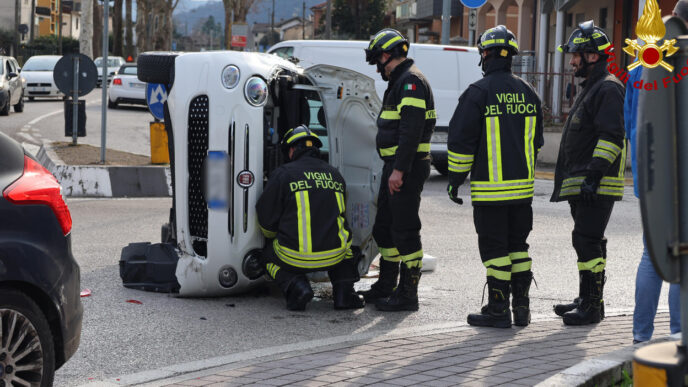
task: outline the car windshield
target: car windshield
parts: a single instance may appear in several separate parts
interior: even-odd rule
[[[126,67],[122,67],[119,72],[120,75],[124,74],[125,75],[137,75],[137,67],[133,66],[128,66]]]
[[[109,58],[107,62],[108,63],[107,66],[110,67],[115,67],[120,65],[119,60],[120,59],[115,59]],[[97,58],[94,62],[97,67],[102,67],[103,59],[101,58]]]
[[[60,57],[39,57],[36,56],[29,58],[22,69],[22,71],[53,71],[56,64]]]

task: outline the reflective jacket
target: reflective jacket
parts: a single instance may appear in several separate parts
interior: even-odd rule
[[[383,107],[377,121],[378,130],[376,141],[378,153],[385,162],[394,161],[394,169],[406,172],[410,170],[414,159],[428,157],[430,149],[430,140],[435,126],[436,116],[433,96],[429,83],[411,59],[406,59],[392,71],[387,89],[384,94]]]
[[[598,198],[609,200],[621,200],[624,192],[624,177],[626,158],[624,119],[624,86],[614,75],[608,74],[605,61],[597,64],[586,81],[582,83],[583,89],[577,97],[564,125],[555,172],[555,187],[550,201],[562,201],[576,198],[580,193],[580,187],[586,176],[592,171],[597,171],[603,176],[597,191]]]
[[[281,260],[289,265],[305,269],[324,269],[335,265],[344,259],[352,257],[351,248],[352,236],[345,217],[345,200],[346,184],[340,173],[326,162],[307,153],[273,171],[256,206],[259,224],[264,235],[269,239],[275,238],[273,242],[274,251]]]
[[[495,58],[487,63],[484,78],[472,84],[459,98],[459,103],[449,125],[448,142],[448,166],[451,180],[463,182],[470,171],[472,205],[499,205],[531,202],[533,197],[535,164],[538,152],[544,143],[543,132],[543,118],[540,99],[530,84],[511,73],[510,64],[507,59]]]

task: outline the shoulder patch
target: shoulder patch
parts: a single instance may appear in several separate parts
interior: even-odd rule
[[[416,85],[412,83],[408,83],[404,85],[404,90],[409,90],[413,91],[417,89]]]

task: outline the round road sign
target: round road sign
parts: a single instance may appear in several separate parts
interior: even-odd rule
[[[461,3],[465,6],[469,8],[478,8],[485,4],[488,1],[486,0],[461,0]]]
[[[53,73],[53,78],[58,89],[68,96],[73,96],[74,72],[75,57],[78,62],[78,84],[77,91],[79,97],[86,95],[95,88],[97,79],[97,69],[94,63],[88,56],[81,54],[66,54],[56,64]]]

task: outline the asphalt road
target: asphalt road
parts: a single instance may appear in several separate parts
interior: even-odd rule
[[[470,205],[457,206],[446,198],[446,179],[434,172],[425,187],[421,209],[424,251],[438,258],[437,271],[423,274],[420,285],[421,310],[414,313],[381,313],[370,306],[358,311],[334,311],[330,300],[321,292],[322,298],[313,301],[305,313],[286,312],[283,300],[274,292],[259,290],[247,295],[212,299],[184,299],[122,288],[118,267],[121,249],[130,242],[159,241],[161,224],[167,220],[171,199],[67,200],[73,219],[72,237],[74,254],[82,269],[82,288],[91,288],[92,296],[82,299],[85,309],[81,347],[76,354],[56,375],[55,385],[68,386],[213,357],[284,344],[368,332],[387,332],[405,328],[445,323],[465,323],[466,314],[480,309],[486,271],[480,261]],[[551,304],[572,299],[576,295],[578,281],[575,252],[570,245],[572,225],[567,204],[548,202],[552,187],[551,181],[537,180],[534,204],[534,228],[529,239],[537,284],[530,292],[534,319],[552,317]],[[637,200],[628,186],[624,200],[616,204],[607,232],[609,253],[605,297],[607,313],[631,312],[634,304],[635,273],[642,249],[642,234]],[[0,130],[28,143],[39,144],[42,138],[61,140],[63,121],[59,113],[31,122],[62,107],[60,101],[27,103],[26,112],[0,118]],[[109,110],[108,144],[118,149],[146,154],[148,113],[142,110]],[[98,145],[99,115],[99,94],[88,96],[88,137],[79,140]],[[356,288],[366,288],[375,280],[363,279]],[[662,294],[660,307],[666,307],[666,294]],[[140,300],[143,304],[126,303],[130,299]],[[464,198],[468,196],[467,187],[461,187]]]

